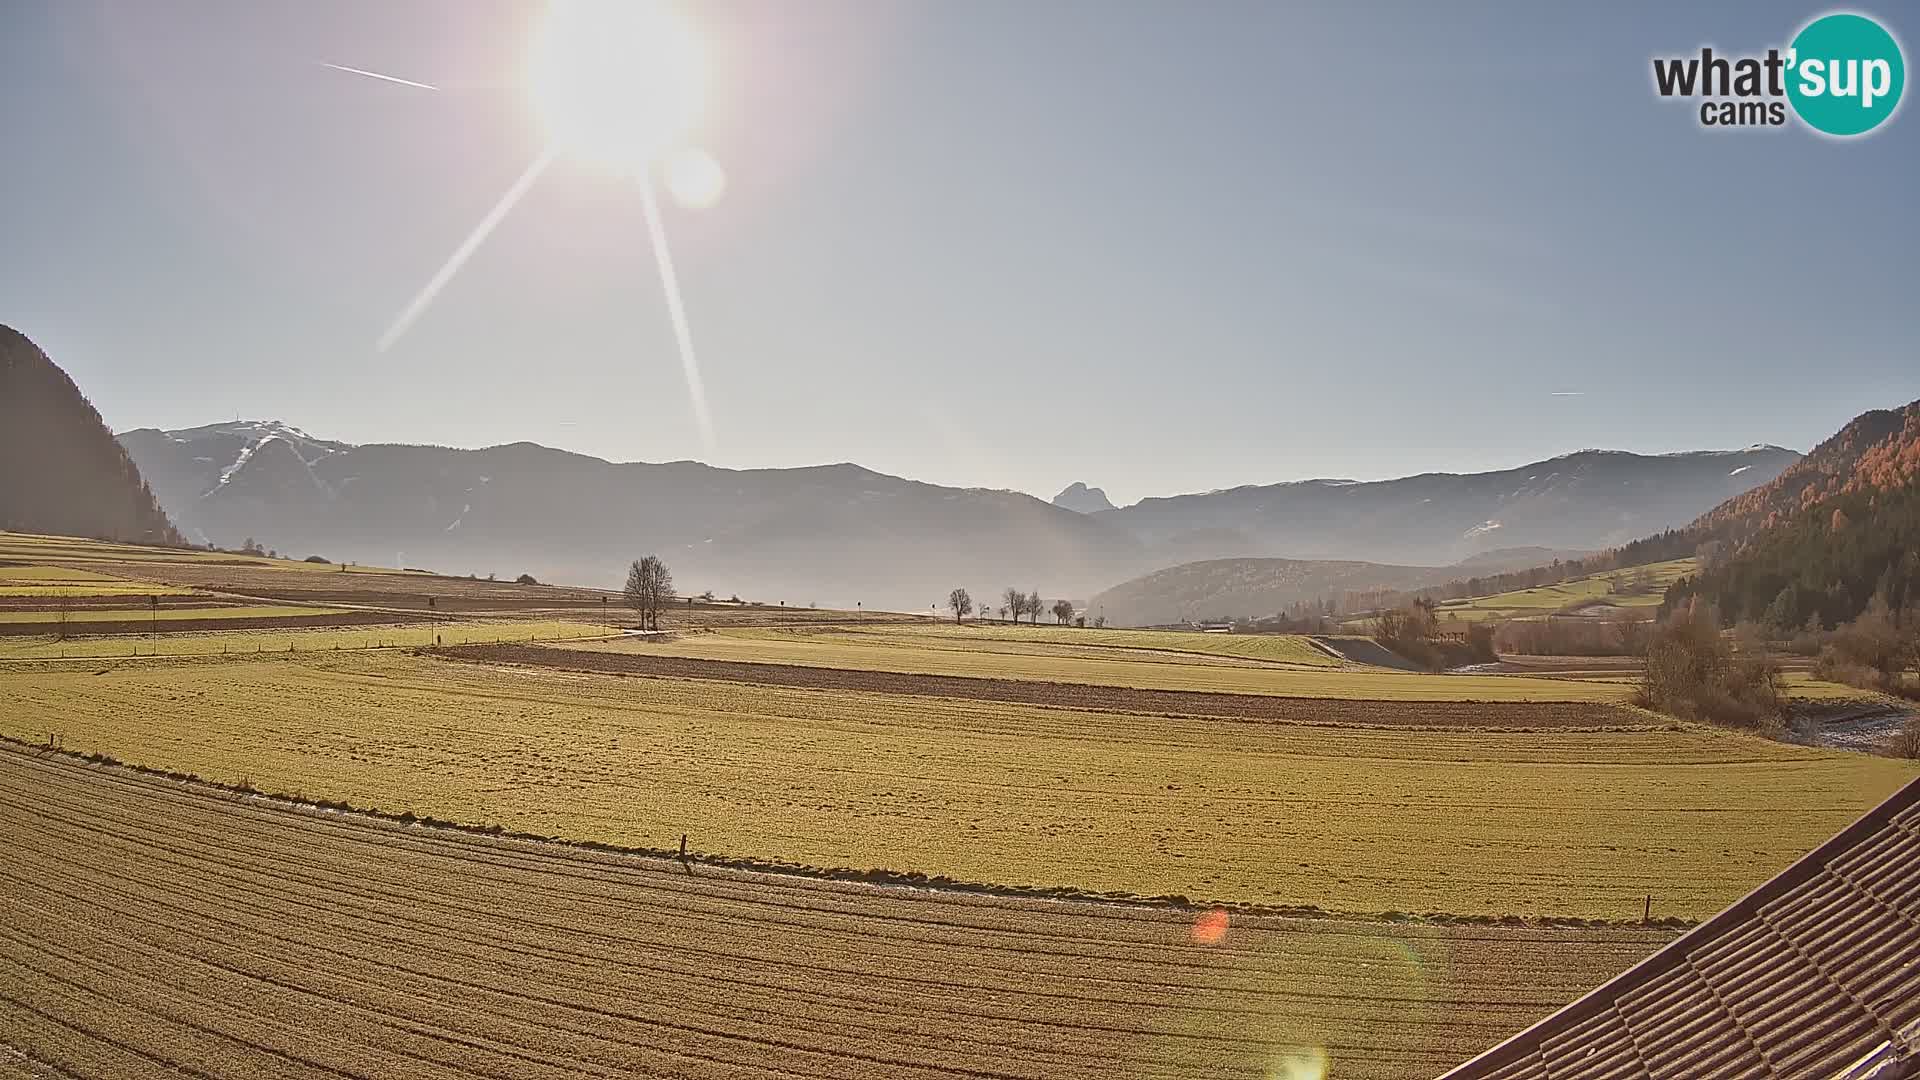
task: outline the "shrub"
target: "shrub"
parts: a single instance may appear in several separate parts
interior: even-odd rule
[[[515,579],[515,583],[521,585],[538,585],[541,583],[530,574],[523,573]]]
[[[1905,670],[1915,662],[1920,640],[1910,633],[1903,633],[1885,614],[1869,612],[1827,634],[1812,669],[1815,677],[1864,689],[1920,699],[1920,689],[1907,684]]]
[[[1887,753],[1895,757],[1911,759],[1920,759],[1920,713],[1908,717],[1887,746]]]
[[[1785,732],[1785,706],[1776,666],[1757,637],[1743,638],[1738,649],[1718,631],[1714,616],[1689,609],[1676,612],[1653,631],[1648,646],[1646,668],[1634,701],[1641,706],[1686,719],[1759,730],[1775,737]]]
[[[1464,664],[1496,662],[1498,658],[1494,643],[1494,629],[1491,625],[1469,624],[1463,634],[1444,633],[1440,628],[1432,600],[1417,599],[1407,607],[1381,610],[1372,621],[1372,636],[1378,644],[1430,671],[1437,672]]]
[[[1646,624],[1626,617],[1561,617],[1515,620],[1501,624],[1496,633],[1500,651],[1533,655],[1574,656],[1644,656],[1646,645]]]
[[[316,554],[306,556],[303,561],[307,563],[320,564],[330,564],[331,560],[326,557]]]

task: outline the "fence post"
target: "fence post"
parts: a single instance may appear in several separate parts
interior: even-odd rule
[[[1650,922],[1650,917],[1651,897],[1649,893],[1646,898],[1643,914],[1643,924]]]

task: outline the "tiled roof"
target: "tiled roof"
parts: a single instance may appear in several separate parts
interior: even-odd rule
[[[1659,1080],[1663,1078],[1831,1078],[1835,1080],[1901,1080],[1920,1076],[1920,780],[1915,780],[1849,827],[1738,902],[1600,988],[1440,1078],[1450,1080]]]

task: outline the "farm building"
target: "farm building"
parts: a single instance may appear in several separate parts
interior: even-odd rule
[[[1448,1073],[1440,1080],[1547,1080],[1551,1078],[1820,1078],[1824,1080],[1906,1080],[1920,1076],[1920,780],[1914,781],[1823,845],[1722,912],[1583,998]]]

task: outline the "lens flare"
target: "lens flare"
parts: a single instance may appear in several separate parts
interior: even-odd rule
[[[1329,1058],[1325,1050],[1317,1047],[1287,1048],[1276,1053],[1267,1074],[1267,1080],[1325,1080],[1329,1072]]]
[[[1196,919],[1191,929],[1191,938],[1194,943],[1204,945],[1215,945],[1224,940],[1229,926],[1230,918],[1228,912],[1216,909],[1201,913]]]
[[[679,282],[668,245],[660,208],[648,173],[643,169],[637,174],[645,218],[665,293],[665,297],[695,420],[706,449],[711,452],[715,444],[712,421],[680,291]]]
[[[390,349],[432,303],[436,297],[554,160],[555,150],[548,148],[532,162],[495,205],[481,220],[419,293],[412,300],[377,342],[377,350],[383,353]]]
[[[697,148],[686,148],[670,154],[663,164],[665,186],[677,204],[686,209],[707,209],[716,204],[725,192],[726,176],[717,161],[705,151]]]

